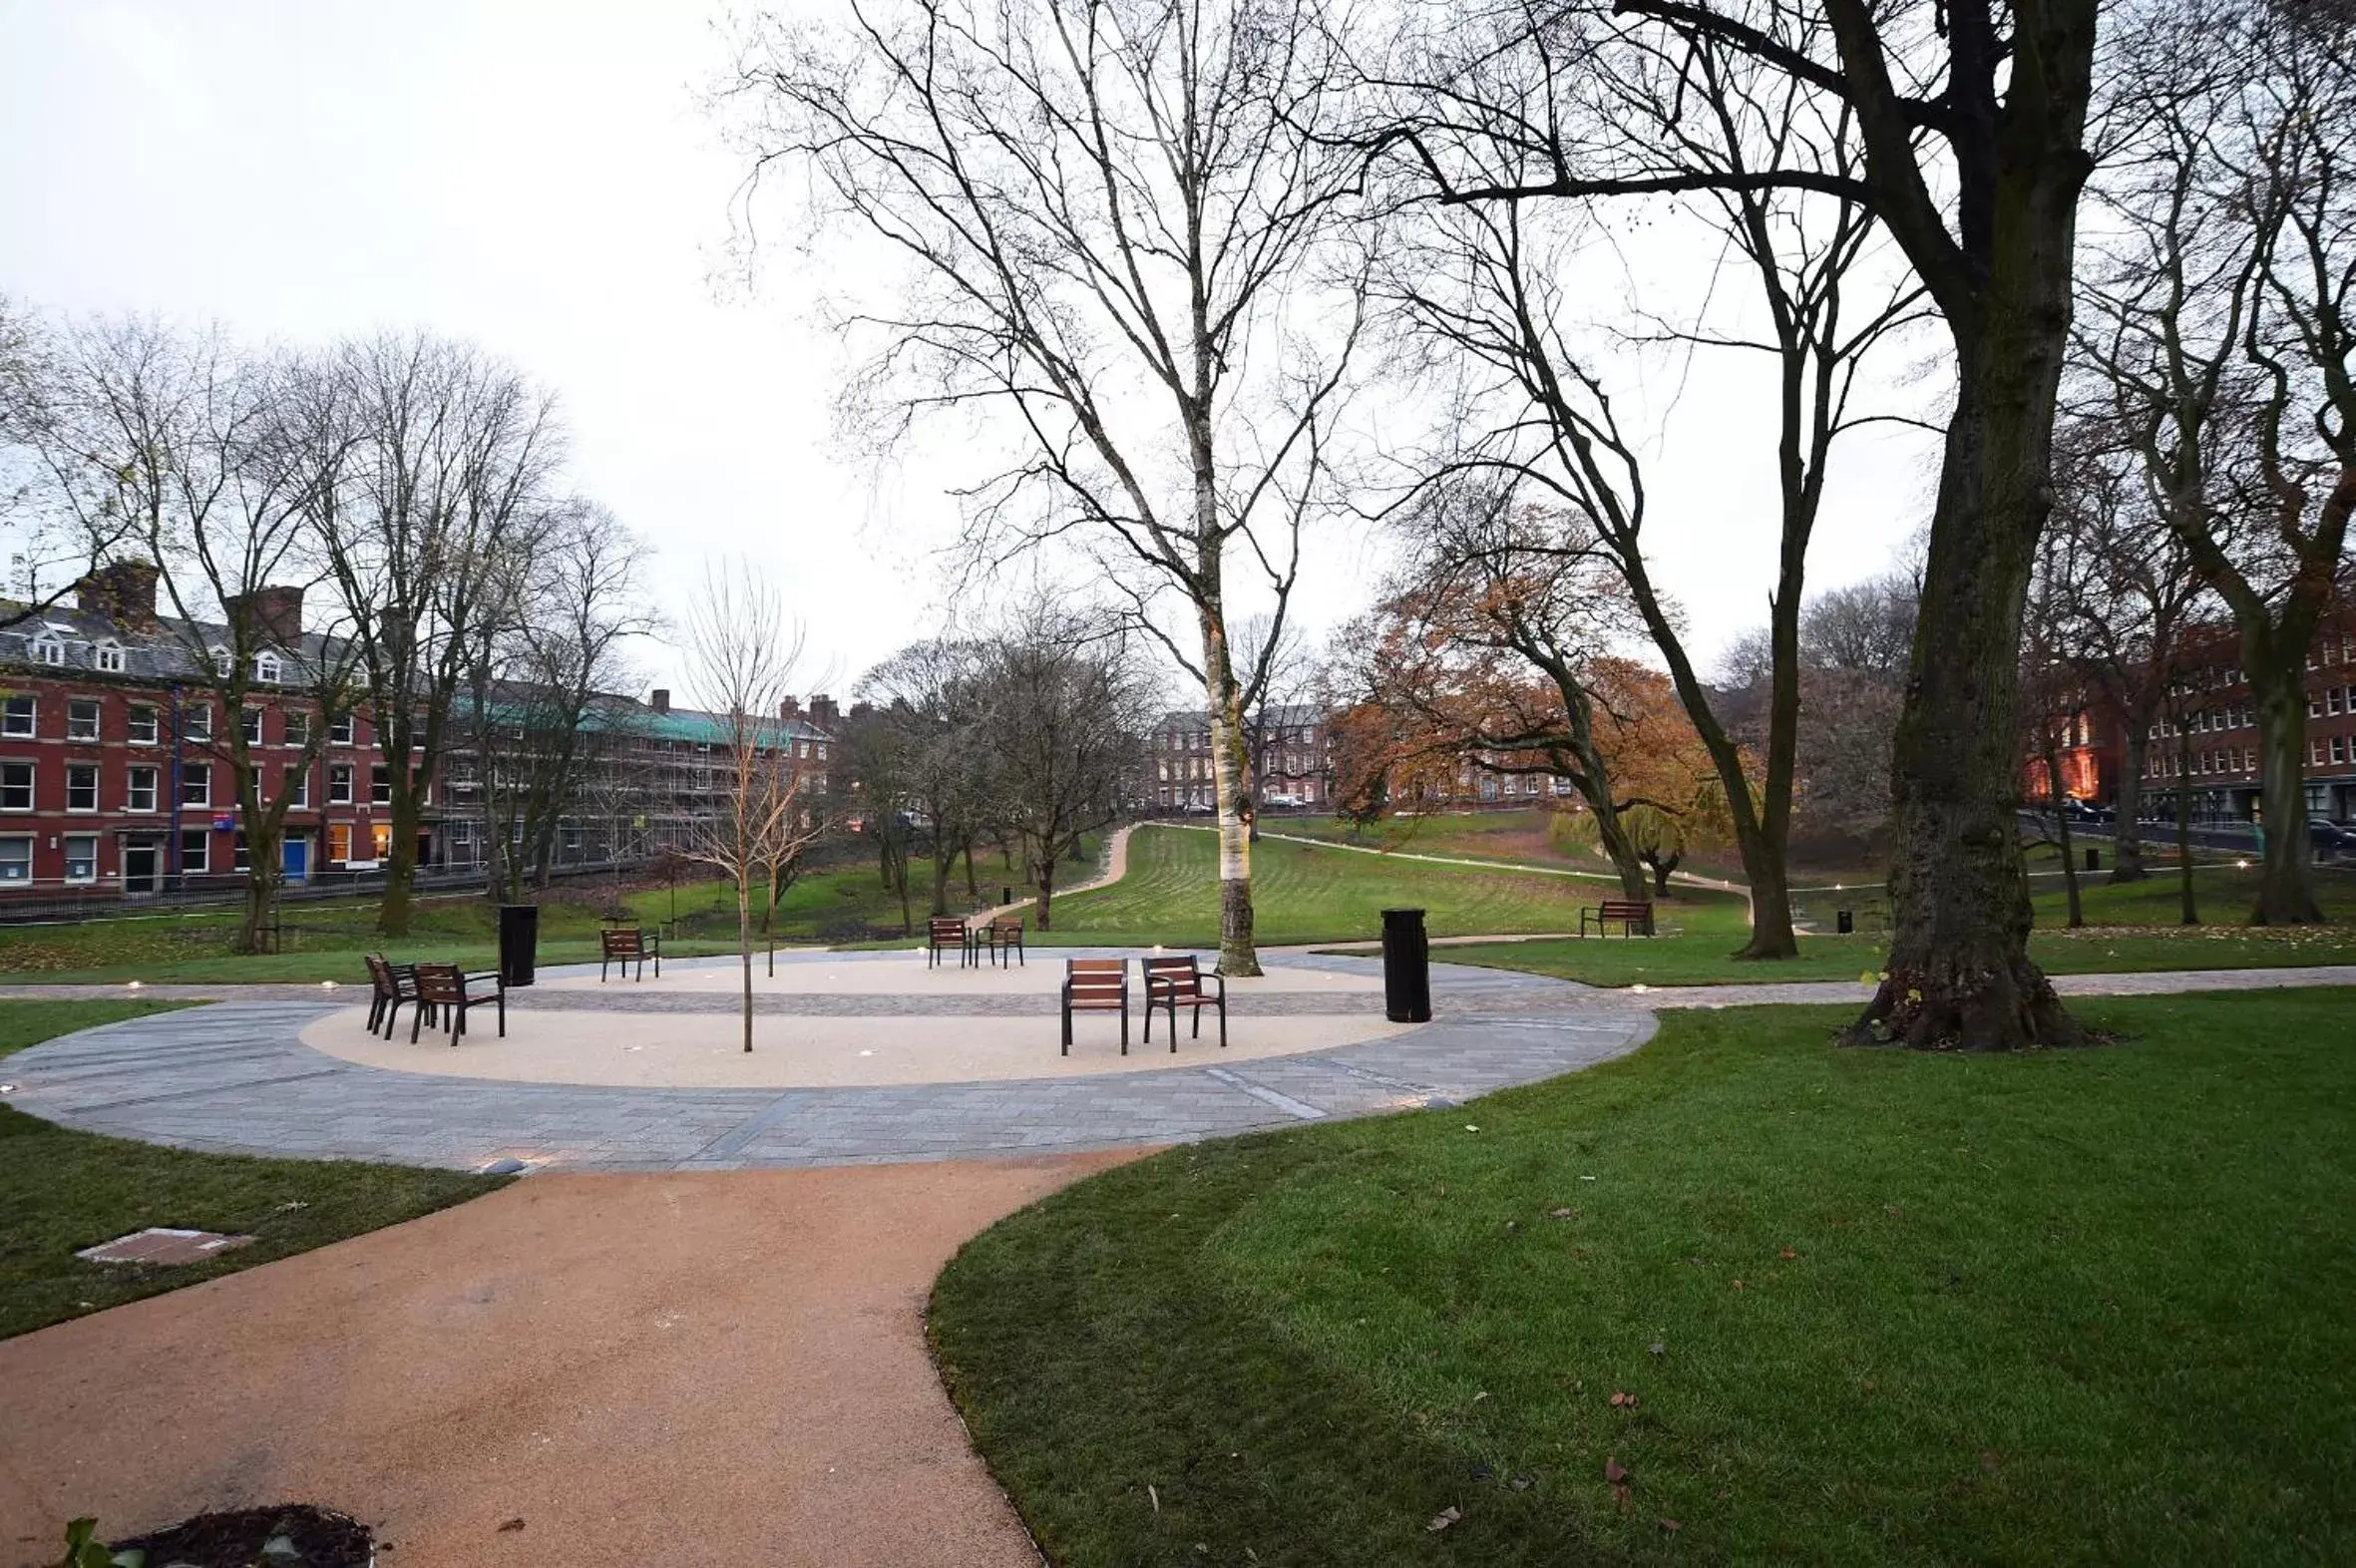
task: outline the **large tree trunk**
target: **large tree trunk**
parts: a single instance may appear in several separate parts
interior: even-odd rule
[[[1240,701],[1221,627],[1215,626],[1210,611],[1204,611],[1206,644],[1214,650],[1207,660],[1210,734],[1209,741],[1217,807],[1220,909],[1220,972],[1230,976],[1255,977],[1262,973],[1256,951],[1251,880],[1251,848],[1254,818],[1250,796],[1250,771]]]
[[[1948,430],[1907,693],[1892,746],[1896,853],[1890,881],[1895,927],[1885,980],[1846,1039],[1853,1042],[1894,1041],[1921,1048],[2005,1049],[2081,1042],[2084,1036],[2026,951],[2032,916],[2016,817],[2020,792],[2017,710],[2021,622],[2035,549],[2048,514],[2053,414],[2069,311],[2070,224],[2065,218],[2052,238],[2056,253],[2000,261],[2036,274],[1992,283],[1985,331],[1959,333],[1958,400]]]
[[[2144,771],[2149,762],[2149,714],[2129,717],[2122,777],[2119,781],[2115,805],[2114,864],[2110,880],[2115,884],[2142,881],[2148,876],[2139,823]]]
[[[1041,859],[1035,876],[1037,929],[1041,934],[1051,931],[1051,906],[1054,876],[1054,857],[1050,853]]]
[[[405,762],[395,765],[396,780],[391,805],[390,839],[385,862],[385,881],[377,929],[384,936],[407,936],[411,925],[417,857],[416,841],[421,811],[416,787],[403,787],[396,775],[407,766]]]
[[[240,813],[246,827],[248,865],[243,912],[232,950],[239,955],[253,955],[266,951],[266,932],[277,903],[277,895],[283,872],[279,849],[281,835],[264,813],[248,810]]]
[[[2261,874],[2257,899],[2249,917],[2251,925],[2279,925],[2321,922],[2323,917],[2314,897],[2304,779],[2306,755],[2304,670],[2307,653],[2306,638],[2294,647],[2288,638],[2245,634],[2241,645],[2257,713],[2261,770]]]

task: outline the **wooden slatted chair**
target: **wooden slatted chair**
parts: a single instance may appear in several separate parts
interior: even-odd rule
[[[960,954],[960,968],[976,964],[977,958],[973,934],[963,919],[952,917],[934,917],[928,921],[929,943],[929,968],[938,967],[941,952],[953,948]]]
[[[1117,959],[1067,959],[1066,978],[1062,986],[1062,1054],[1068,1056],[1073,1039],[1073,1014],[1075,1010],[1117,1010],[1121,1017],[1121,1054],[1128,1054],[1128,980],[1125,961]]]
[[[455,1048],[466,1031],[467,1012],[473,1003],[496,1001],[499,1037],[505,1037],[505,986],[496,971],[468,975],[452,964],[422,964],[416,967],[417,988],[421,1006],[413,1017],[412,1044],[417,1042],[426,1003],[447,1012],[450,1043]],[[488,991],[471,990],[470,986],[487,983],[493,988]]]
[[[1020,966],[1026,968],[1024,945],[1025,925],[1022,917],[1018,915],[999,916],[990,921],[985,930],[985,937],[992,960],[1003,967],[1005,953],[1011,952]]]
[[[373,993],[368,1025],[372,1033],[381,1030],[385,1038],[391,1039],[396,1025],[398,1007],[404,1003],[414,1004],[431,1019],[432,1007],[419,998],[414,966],[390,964],[382,955],[365,955],[364,960],[370,976]]]
[[[623,974],[637,980],[643,980],[646,959],[653,958],[656,978],[660,979],[660,941],[639,928],[621,928],[600,931],[600,983],[606,980],[607,964],[617,964]],[[637,973],[631,977],[630,970],[634,963]]]
[[[1199,1038],[1201,1010],[1208,1003],[1218,1007],[1220,1047],[1227,1047],[1225,976],[1201,971],[1194,954],[1143,958],[1139,960],[1145,986],[1145,1042],[1150,1043],[1152,1010],[1158,1005],[1168,1008],[1170,1051],[1177,1052],[1176,1010],[1182,1004],[1193,1008],[1192,1037]]]

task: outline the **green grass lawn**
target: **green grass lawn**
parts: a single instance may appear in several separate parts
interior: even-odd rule
[[[979,1446],[1052,1560],[1064,1565],[1719,1562],[2214,1564],[2356,1561],[2356,990],[2107,1000],[2081,1009],[2120,1044],[2003,1058],[1844,1050],[1829,1043],[1845,1009],[1754,1008],[1667,1016],[1656,1040],[1623,1061],[1451,1109],[1287,1131],[1172,1151],[1081,1183],[983,1233],[940,1277],[929,1321],[940,1364]],[[1607,1463],[1633,1476],[1623,1501],[1607,1481]]]
[[[399,962],[444,961],[485,970],[497,965],[495,908],[479,896],[430,898],[417,904],[410,936],[389,941],[374,934],[375,901],[287,903],[285,952],[241,958],[228,951],[239,917],[220,908],[54,925],[0,927],[0,981],[55,983],[147,981],[231,982],[365,980],[358,954],[382,951]],[[814,872],[788,889],[779,906],[777,927],[780,944],[827,941],[899,926],[898,903],[886,897],[874,867],[865,864]],[[621,903],[646,926],[677,924],[665,952],[684,957],[736,951],[736,913],[730,884],[701,880],[626,894]],[[543,966],[596,961],[600,915],[610,895],[602,884],[573,882],[541,905],[539,961]]]
[[[495,1189],[508,1179],[403,1167],[200,1154],[67,1129],[0,1104],[0,1338],[248,1267],[419,1216]],[[76,1259],[74,1252],[151,1225],[253,1235],[256,1242],[205,1263],[175,1268],[99,1265]],[[0,1057],[55,1035],[171,1008],[171,1004],[106,1001],[0,1001]]]
[[[2255,872],[2227,864],[2195,868],[2197,897],[2208,924],[2187,929],[2176,924],[2175,876],[2117,886],[2089,881],[2082,892],[2089,927],[2065,928],[2066,895],[2057,880],[2041,878],[2033,885],[2038,928],[2031,938],[2031,956],[2052,974],[2076,974],[2356,964],[2356,928],[2345,924],[2295,928],[2250,928],[2239,922],[2255,892]],[[1661,908],[1664,924],[1684,922],[1685,934],[1630,942],[1612,938],[1454,947],[1436,956],[1455,962],[1524,970],[1602,985],[1744,983],[1856,979],[1880,969],[1887,945],[1883,932],[1803,936],[1796,959],[1772,964],[1740,963],[1731,957],[1747,929],[1739,917],[1728,923],[1722,903],[1697,918],[1688,914],[1683,891]],[[2335,869],[2317,873],[2327,912],[2356,910],[2356,873]],[[1832,900],[1822,900],[1818,918],[1828,925]]]
[[[1580,879],[1406,861],[1266,838],[1252,852],[1257,939],[1269,945],[1374,939],[1379,935],[1381,909],[1404,905],[1423,907],[1432,935],[1505,934],[1576,930],[1580,905],[1595,902],[1600,885]],[[1129,840],[1127,876],[1104,890],[1054,900],[1052,940],[1217,946],[1216,835],[1196,829],[1142,827]],[[1679,917],[1702,927],[1739,933],[1743,907],[1739,897],[1698,892],[1679,898]]]

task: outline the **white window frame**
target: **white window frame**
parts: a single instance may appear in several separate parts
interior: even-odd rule
[[[38,713],[38,698],[29,694],[19,694],[0,699],[0,737],[13,738],[33,738],[37,735]]]
[[[209,843],[212,836],[208,826],[202,828],[183,829],[181,835],[180,869],[183,874],[207,875],[210,871]],[[198,851],[193,865],[189,852],[192,845]]]
[[[209,703],[198,703],[186,709],[184,715],[185,737],[195,740],[209,740],[212,735],[212,710]]]
[[[19,884],[29,886],[33,880],[34,836],[29,834],[0,834],[0,885]],[[9,851],[22,845],[21,861]],[[21,865],[21,874],[10,875],[10,867]]]
[[[389,806],[392,802],[391,765],[382,762],[371,765],[370,802],[372,806]]]
[[[310,789],[311,769],[306,766],[296,771],[293,780],[289,806],[306,810],[310,805]]]
[[[32,637],[28,644],[28,653],[34,663],[53,667],[61,667],[66,663],[64,640],[53,633],[43,632]]]
[[[262,738],[265,709],[258,707],[241,708],[240,721],[247,747],[257,747],[263,744]]]
[[[101,781],[99,765],[95,763],[71,763],[65,767],[65,808],[68,813],[80,815],[94,814],[99,811],[100,787]],[[87,774],[89,786],[89,804],[80,806],[74,804],[76,775]]]
[[[352,763],[335,763],[328,766],[327,797],[329,805],[352,805],[353,801],[355,772]]]
[[[356,720],[353,714],[347,712],[338,716],[330,727],[329,740],[331,744],[348,746],[355,744]]]
[[[311,715],[303,710],[290,710],[282,713],[282,744],[297,748],[307,745]]]
[[[107,673],[124,673],[126,666],[125,648],[121,643],[112,639],[108,639],[96,644],[93,653],[93,665],[97,671]]]
[[[283,682],[283,661],[277,652],[266,649],[257,653],[254,660],[255,678],[258,683],[275,685]]]
[[[208,658],[216,677],[225,679],[233,672],[234,658],[231,650],[223,646],[215,644],[207,649]]]
[[[133,765],[127,770],[126,793],[126,811],[151,814],[160,810],[160,766],[155,764]],[[139,804],[143,774],[145,778],[146,805]]]
[[[180,764],[176,781],[176,797],[182,807],[210,807],[212,766],[207,762],[184,762]],[[194,796],[189,792],[192,779],[200,780],[202,785],[201,791]]]
[[[74,833],[63,836],[64,854],[64,881],[70,885],[87,885],[99,881],[99,835],[94,833]],[[78,876],[74,869],[77,858],[74,847],[78,842],[88,845],[86,857],[89,870]]]
[[[30,814],[38,809],[38,767],[31,759],[13,758],[0,758],[0,812],[15,814]],[[6,794],[5,770],[23,768],[24,805],[8,805]]]
[[[70,740],[96,741],[100,739],[103,723],[103,706],[97,698],[70,698],[67,703],[66,738]],[[85,706],[89,709],[88,729],[78,729],[77,709]]]
[[[160,719],[158,710],[154,704],[131,704],[128,709],[128,743],[135,745],[156,745],[161,743]],[[141,733],[144,726],[146,734]]]

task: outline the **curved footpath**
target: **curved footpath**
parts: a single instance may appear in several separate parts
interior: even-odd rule
[[[81,1129],[194,1149],[380,1161],[472,1169],[506,1157],[573,1171],[714,1170],[995,1156],[1159,1145],[1304,1121],[1446,1103],[1572,1070],[1632,1050],[1653,1032],[1652,1016],[1615,995],[1540,977],[1467,967],[1433,966],[1435,1021],[1385,1038],[1290,1055],[1223,1061],[1215,1044],[1190,1041],[1171,1068],[1091,1076],[844,1087],[694,1089],[521,1082],[385,1070],[331,1057],[301,1042],[303,1028],[354,999],[297,986],[84,1030],[15,1054],[3,1066],[9,1105]],[[894,1007],[892,997],[849,993],[763,998],[764,1007],[849,1014]],[[628,990],[516,993],[511,1005],[642,1005]],[[929,1028],[955,1024],[943,1011],[1002,1012],[1000,1001],[977,996],[967,1008],[928,1002]],[[889,954],[795,956],[794,963],[906,962]],[[1314,968],[1379,974],[1375,960],[1320,957]],[[1038,1007],[1040,1052],[1055,1052],[1052,999]],[[1298,955],[1270,957],[1271,966],[1312,966]],[[169,999],[178,988],[158,985],[141,992]]]

